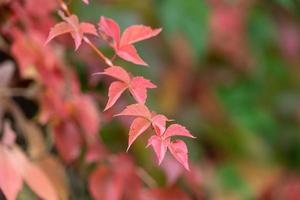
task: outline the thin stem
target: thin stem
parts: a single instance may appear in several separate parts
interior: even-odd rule
[[[110,60],[113,62],[116,58],[117,56],[115,53]]]
[[[146,172],[143,168],[138,168],[137,171],[138,176],[143,180],[145,184],[146,184],[151,188],[157,187],[158,184],[157,183],[151,176],[151,175]]]
[[[84,41],[90,46],[101,59],[103,59],[106,64],[110,66],[113,66],[113,64],[110,59],[105,56],[87,37],[83,37]]]
[[[62,0],[58,0],[58,2],[59,2],[62,9],[67,15],[68,16],[72,15],[69,9],[68,8],[68,7],[64,1]]]
[[[108,58],[93,44],[88,38],[84,36],[83,39],[93,50],[107,65],[111,67],[112,65],[113,67],[113,65],[112,61]],[[58,0],[60,4],[62,9],[65,13],[67,16],[71,16],[72,14],[69,9],[65,2],[62,0]]]

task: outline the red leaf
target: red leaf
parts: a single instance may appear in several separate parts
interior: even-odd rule
[[[179,163],[180,163],[189,171],[188,156],[188,150],[186,144],[181,140],[176,140],[172,142],[171,142],[169,146],[168,147],[171,153],[176,159]]]
[[[151,118],[151,114],[149,110],[145,105],[141,104],[134,104],[127,106],[122,112],[114,116],[127,116],[142,117],[150,120]]]
[[[17,171],[13,162],[14,161],[12,160],[16,158],[11,158],[6,149],[4,149],[1,145],[0,148],[0,188],[3,193],[7,199],[8,200],[15,200],[19,191],[22,189],[22,178],[20,174]]]
[[[152,125],[157,135],[160,136],[165,132],[166,128],[166,123],[168,120],[169,119],[165,116],[160,114],[158,115],[154,115],[156,116],[152,117]]]
[[[151,145],[153,148],[155,153],[156,153],[158,160],[158,164],[160,165],[164,157],[167,150],[168,144],[169,144],[169,140],[163,140],[162,138],[155,135],[154,136],[150,136],[152,137],[148,140],[148,144],[147,147],[149,147]]]
[[[104,111],[112,107],[121,95],[127,88],[128,87],[127,84],[124,83],[119,81],[116,81],[112,83],[109,88],[108,96],[109,98],[105,108]]]
[[[120,28],[118,24],[112,19],[101,16],[99,23],[98,22],[99,27],[99,31],[105,35],[111,38],[113,42],[113,44],[112,46],[116,49],[117,49],[119,44],[120,38]]]
[[[183,136],[187,137],[196,138],[190,134],[190,133],[185,127],[178,124],[173,124],[169,126],[165,132],[164,135],[165,138],[168,138],[172,136]]]
[[[130,44],[131,44],[144,40],[148,39],[157,35],[161,32],[162,29],[153,29],[150,27],[142,25],[135,25],[128,27],[123,33],[121,39],[120,46],[124,46]]]
[[[140,118],[140,117],[134,120],[130,127],[129,134],[129,139],[127,151],[128,151],[130,147],[137,138],[139,136],[151,125],[150,121],[144,118]]]
[[[123,184],[121,178],[122,177],[114,176],[113,175],[112,171],[108,168],[103,166],[99,166],[94,172],[92,172],[89,178],[89,189],[92,195],[93,199],[98,200],[117,200],[121,199],[122,192],[123,188]]]
[[[104,38],[110,42],[110,44],[114,49],[117,55],[127,61],[134,63],[134,64],[143,65],[147,66],[147,63],[144,62],[142,58],[138,55],[137,51],[133,45],[132,44],[139,41],[143,40],[148,39],[155,36],[161,32],[161,29],[152,29],[149,27],[141,25],[136,25],[128,27],[124,32],[121,38],[120,33],[120,28],[118,24],[113,20],[108,18],[102,17],[101,16],[99,23],[99,29],[101,33],[105,36],[111,38],[113,43],[111,43],[108,39]]]
[[[148,64],[144,62],[142,58],[138,55],[136,48],[132,45],[124,45],[126,46],[122,46],[117,49],[117,55],[127,61],[134,63],[134,64],[147,66]]]
[[[144,104],[147,98],[147,89],[150,88],[156,88],[156,85],[155,85],[150,81],[141,77],[136,77],[131,80],[131,81],[129,89],[131,93],[135,99],[138,103]]]
[[[60,124],[55,128],[54,132],[55,134],[54,140],[55,138],[55,144],[57,149],[64,160],[68,163],[74,160],[79,156],[80,152],[81,140],[79,131],[77,127],[71,122],[68,122]]]
[[[83,37],[84,34],[87,34],[98,35],[96,29],[93,24],[87,23],[80,23],[77,16],[76,15],[72,15],[68,17],[64,17],[65,22],[61,22],[57,24],[52,28],[51,29],[48,37],[46,43],[47,43],[57,36],[67,33],[70,33],[74,40],[75,44],[75,50],[77,50],[81,44]]]
[[[102,74],[110,76],[119,80],[125,83],[129,83],[130,81],[130,77],[127,71],[125,70],[121,67],[117,66],[112,66],[114,67],[110,67],[104,70],[104,72],[100,72],[93,74],[96,75],[100,75]]]
[[[98,132],[100,123],[100,117],[98,111],[97,105],[96,104],[90,96],[85,95],[81,95],[75,103],[76,108],[75,115],[77,122],[81,127],[85,135],[89,143],[91,141]]]

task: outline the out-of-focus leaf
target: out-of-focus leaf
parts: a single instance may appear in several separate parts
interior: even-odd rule
[[[0,87],[4,87],[7,86],[7,85],[11,79],[15,70],[15,67],[13,63],[14,62],[8,61],[5,62],[0,64]]]
[[[69,189],[67,183],[67,179],[64,167],[59,161],[58,159],[53,156],[52,156],[49,155],[38,161],[38,166],[46,173],[49,178],[50,181],[54,187],[57,192],[59,199],[64,200],[70,199],[69,198]]]

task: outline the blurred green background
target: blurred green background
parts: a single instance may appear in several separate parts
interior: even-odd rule
[[[119,59],[115,62],[125,67],[135,74],[140,74],[152,80],[159,87],[149,93],[148,103],[152,109],[164,113],[190,129],[197,139],[193,140],[186,140],[189,148],[191,164],[200,172],[201,195],[213,199],[300,199],[300,178],[299,174],[300,164],[300,81],[299,77],[300,67],[300,1],[296,0],[91,0],[90,6],[82,6],[82,1],[73,1],[70,5],[73,12],[78,14],[81,19],[97,23],[101,15],[115,19],[123,29],[132,24],[145,24],[155,27],[162,27],[163,31],[158,37],[136,45],[141,55],[151,67],[147,68],[132,65]],[[126,147],[127,129],[121,127],[117,119],[102,128],[101,137],[113,151],[124,151]],[[166,184],[166,179],[155,164],[149,161],[152,152],[144,149],[146,139],[139,139],[130,152],[135,156],[138,164],[144,168],[162,185]],[[91,87],[86,81],[89,77],[88,67],[83,64],[79,64],[75,54],[71,55],[81,75],[82,86],[86,91]],[[102,47],[108,56],[113,54],[109,48]]]

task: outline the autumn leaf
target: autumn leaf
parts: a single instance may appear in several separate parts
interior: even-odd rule
[[[165,132],[164,135],[165,138],[168,138],[172,136],[183,136],[193,138],[195,138],[185,127],[178,124],[173,124],[169,126]]]
[[[186,144],[181,140],[174,140],[176,141],[172,141],[168,146],[168,150],[169,149],[171,153],[179,163],[180,163],[189,171],[188,156],[188,150]]]
[[[75,160],[79,155],[81,150],[80,148],[82,143],[79,130],[78,129],[75,124],[71,121],[67,121],[59,124],[55,127],[54,128],[54,139],[55,145],[60,155],[61,155],[65,162],[69,163]]]
[[[116,54],[120,57],[127,61],[131,62],[138,65],[143,65],[148,66],[138,54],[136,49],[133,45],[134,43],[151,38],[159,34],[162,29],[153,29],[147,26],[141,25],[135,25],[131,26],[124,30],[122,37],[119,25],[112,19],[108,18],[102,16],[99,21],[98,26],[99,24],[99,31],[110,44],[114,49]]]
[[[63,34],[70,33],[75,43],[75,50],[77,50],[81,44],[84,36],[84,34],[89,34],[97,36],[98,35],[96,29],[93,24],[88,23],[84,22],[80,23],[78,18],[76,15],[72,15],[68,17],[63,16],[64,21],[57,24],[52,28],[51,29],[48,37],[46,43],[50,42],[52,39],[58,36]]]
[[[151,118],[151,113],[147,107],[145,105],[141,104],[134,104],[127,106],[123,111],[116,115],[114,116],[125,116],[142,117],[150,120]]]
[[[163,160],[167,150],[167,148],[169,144],[169,140],[165,140],[162,138],[158,136],[154,135],[155,136],[150,136],[152,137],[148,140],[148,144],[147,147],[152,146],[156,155],[158,159],[158,164],[160,165]]]
[[[137,138],[139,136],[146,130],[147,130],[151,123],[150,121],[144,118],[136,118],[132,123],[130,127],[129,132],[128,146],[127,150],[127,152],[133,143]]]
[[[0,188],[8,200],[15,200],[22,187],[24,180],[30,188],[41,198],[47,200],[57,200],[57,195],[52,184],[46,174],[34,163],[30,161],[22,150],[12,143],[14,140],[14,136],[15,134],[7,122],[4,125],[5,128],[4,133],[4,139],[1,140],[0,147]]]
[[[18,194],[22,188],[22,178],[20,174],[15,172],[17,171],[16,170],[13,161],[7,151],[0,146],[0,187],[5,196],[8,200],[15,200]]]
[[[164,116],[156,115],[154,118],[156,128],[154,128],[156,135],[151,137],[148,141],[148,145],[146,146],[152,146],[152,147],[158,158],[160,164],[165,156],[165,152],[169,149],[171,153],[177,161],[183,165],[187,170],[189,170],[188,159],[188,155],[187,157],[188,151],[186,145],[182,140],[179,140],[171,141],[171,137],[174,136],[182,136],[186,137],[195,138],[186,128],[178,124],[174,124],[170,125],[167,129],[165,129],[165,125],[167,118],[166,120]],[[152,120],[152,125],[153,123],[153,118]],[[166,130],[163,132],[161,131]]]
[[[127,152],[128,150],[132,144],[137,138],[139,136],[148,129],[150,125],[158,132],[164,133],[164,132],[166,128],[166,122],[170,120],[165,116],[160,114],[151,114],[150,110],[144,105],[142,104],[134,104],[127,106],[123,111],[116,115],[117,116],[129,116],[136,117],[136,118],[132,123],[130,127],[128,145]]]
[[[147,98],[147,89],[157,88],[156,87],[152,82],[142,77],[137,77],[131,78],[128,72],[126,72],[123,68],[116,66],[106,68],[104,72],[96,73],[94,74],[102,74],[110,76],[118,80],[112,83],[109,88],[108,95],[109,98],[104,110],[106,110],[112,107],[116,102],[125,90],[128,89],[129,91],[137,102],[141,104],[144,104]]]

